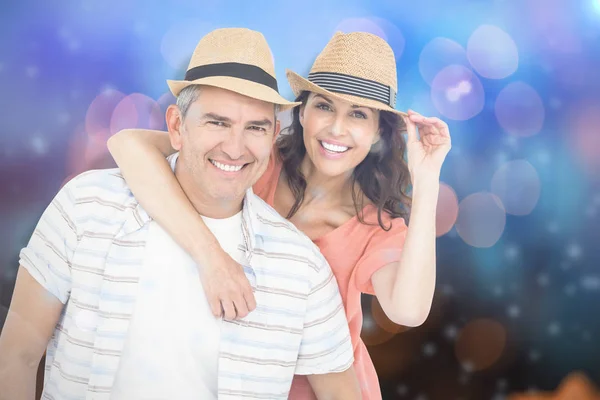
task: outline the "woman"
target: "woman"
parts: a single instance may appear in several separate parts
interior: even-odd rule
[[[437,118],[427,118],[409,110],[408,114],[395,110],[396,68],[393,51],[385,41],[374,35],[356,32],[348,34],[336,33],[316,60],[307,80],[288,70],[288,80],[301,105],[293,110],[293,120],[288,132],[277,137],[267,171],[253,187],[254,192],[292,222],[318,245],[335,274],[345,306],[355,354],[355,366],[364,399],[381,399],[376,372],[360,335],[362,316],[360,305],[361,292],[375,294],[387,316],[398,325],[415,326],[422,324],[429,313],[435,285],[435,218],[441,166],[450,148],[450,138],[447,126]],[[147,131],[130,131],[115,135],[109,142],[109,147],[125,178],[142,205],[200,264],[211,266],[202,279],[209,294],[216,288],[230,295],[219,298],[226,317],[244,316],[254,305],[242,286],[225,286],[236,280],[241,268],[222,251],[183,193],[164,158],[172,152],[167,134]],[[299,399],[314,398],[306,379],[297,375],[289,398]],[[412,202],[407,193],[412,180]],[[410,226],[405,224],[410,209]],[[407,130],[407,141],[400,133]],[[403,158],[408,151],[408,162]]]

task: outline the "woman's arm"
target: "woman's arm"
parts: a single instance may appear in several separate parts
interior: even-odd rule
[[[108,140],[108,148],[120,169],[123,176],[136,198],[150,216],[159,223],[180,246],[187,251],[198,264],[203,266],[200,269],[203,286],[213,313],[218,316],[224,313],[225,318],[232,319],[245,316],[255,308],[255,301],[250,284],[244,273],[243,268],[224,251],[212,233],[206,226],[179,184],[165,157],[175,152],[171,146],[168,132],[145,130],[123,130]]]
[[[413,199],[409,223],[399,261],[388,264],[372,274],[372,281],[376,296],[388,318],[397,324],[410,327],[418,326],[424,323],[431,309],[435,287],[436,277],[436,232],[435,227],[436,211],[439,188],[439,181],[435,176],[430,179],[416,182],[413,188]]]
[[[407,143],[409,168],[413,185],[413,199],[408,229],[399,261],[385,266],[373,274],[372,281],[377,297],[383,309],[391,320],[401,325],[414,326],[420,325],[426,320],[432,305],[436,279],[436,216],[441,168],[447,154],[451,148],[451,139],[447,124],[437,118],[427,118],[409,109],[408,116],[404,119],[407,127],[408,138]]]

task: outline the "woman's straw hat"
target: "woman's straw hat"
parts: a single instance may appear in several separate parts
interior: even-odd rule
[[[391,112],[402,115],[408,115],[395,109],[397,86],[397,75],[395,59],[393,51],[386,41],[379,37],[368,33],[356,32],[346,34],[337,32],[316,59],[311,69],[307,80],[293,71],[287,70],[287,78],[294,93],[297,97],[304,91],[310,91],[346,101],[358,105]]]

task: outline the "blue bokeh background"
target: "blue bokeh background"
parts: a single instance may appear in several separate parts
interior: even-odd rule
[[[567,374],[578,369],[600,385],[600,230],[600,0],[546,0],[296,1],[191,1],[94,0],[50,2],[26,0],[0,5],[0,297],[2,319],[10,302],[21,247],[25,245],[41,213],[65,180],[84,170],[114,165],[106,150],[106,139],[118,129],[135,126],[161,128],[163,111],[172,101],[165,80],[182,78],[193,48],[202,35],[218,27],[246,27],[262,32],[272,48],[281,94],[293,98],[285,77],[286,67],[306,76],[312,62],[336,30],[370,32],[386,38],[396,53],[398,68],[398,109],[410,108],[448,121],[454,144],[442,171],[443,190],[440,199],[437,288],[432,313],[425,326],[408,330],[386,322],[370,297],[364,296],[365,320],[363,335],[377,367],[385,398],[436,399],[500,399],[513,392],[554,390]]]

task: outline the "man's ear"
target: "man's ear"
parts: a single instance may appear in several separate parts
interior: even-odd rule
[[[166,122],[168,130],[172,148],[178,151],[181,149],[182,139],[182,133],[183,125],[182,116],[178,106],[173,104],[168,107],[166,113]]]

